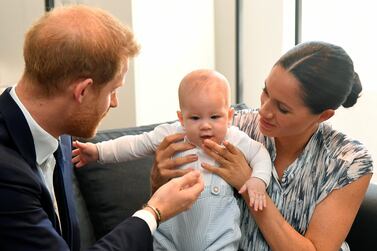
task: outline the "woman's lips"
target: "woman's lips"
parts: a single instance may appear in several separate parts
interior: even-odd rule
[[[270,123],[264,119],[262,118],[260,118],[260,125],[265,129],[273,129],[271,128],[275,127],[275,125],[271,123]]]

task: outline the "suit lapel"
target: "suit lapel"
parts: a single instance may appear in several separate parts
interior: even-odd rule
[[[35,150],[33,138],[30,129],[26,120],[21,110],[10,95],[10,88],[7,88],[0,96],[0,112],[5,123],[6,129],[13,144],[14,150],[17,151],[28,164],[33,172],[34,172],[35,176],[41,185],[42,190],[41,197],[41,202],[42,206],[46,212],[50,220],[53,224],[56,230],[60,233],[57,218],[53,206],[50,194],[41,177],[37,167]]]
[[[36,155],[35,151],[34,144],[31,132],[27,122],[21,110],[9,94],[10,88],[7,88],[0,97],[0,110],[3,115],[5,123],[13,142],[15,143],[17,150],[38,175],[39,176],[36,164]]]
[[[2,118],[6,127],[6,132],[8,132],[13,146],[18,153],[24,158],[31,168],[40,182],[43,191],[41,202],[44,209],[48,215],[56,230],[60,232],[52,202],[50,195],[39,173],[36,162],[36,156],[33,138],[27,122],[21,110],[10,95],[10,87],[0,95],[0,118]],[[67,242],[71,250],[79,250],[80,241],[78,225],[78,221],[76,217],[73,193],[72,176],[72,166],[70,161],[71,157],[71,137],[66,135],[61,137],[58,151],[54,154],[57,164],[54,173],[54,188],[58,203],[60,218],[62,222],[62,232],[64,238]]]

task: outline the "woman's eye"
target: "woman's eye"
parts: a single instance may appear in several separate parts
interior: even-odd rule
[[[278,104],[278,108],[281,113],[286,114],[289,112],[287,109],[279,105]]]

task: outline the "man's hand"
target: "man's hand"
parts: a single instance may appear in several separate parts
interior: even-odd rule
[[[196,171],[191,171],[183,176],[182,177],[174,178],[164,185],[159,188],[153,195],[148,202],[148,205],[152,206],[158,209],[161,213],[161,220],[164,221],[190,208],[197,199],[204,188],[204,183],[202,179],[199,171],[195,170]]]
[[[98,150],[95,144],[89,142],[85,143],[80,142],[76,140],[76,141],[73,142],[73,147],[77,148],[73,150],[72,153],[73,158],[72,159],[72,163],[78,168],[83,166],[91,162],[97,161],[99,159],[99,155]]]
[[[151,178],[152,194],[161,186],[171,179],[177,177],[179,177],[193,170],[191,169],[176,169],[180,166],[184,164],[196,161],[199,158],[195,155],[189,155],[182,157],[176,158],[172,158],[174,154],[191,149],[195,147],[191,144],[183,142],[185,134],[180,133],[176,134],[170,135],[163,140],[157,149],[155,155],[155,160],[152,169],[151,174]]]

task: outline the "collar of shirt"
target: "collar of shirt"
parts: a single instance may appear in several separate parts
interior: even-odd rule
[[[36,161],[38,166],[42,166],[45,161],[57,150],[58,146],[58,140],[51,135],[47,132],[36,122],[28,111],[19,99],[15,91],[15,87],[13,87],[10,92],[11,97],[12,97],[22,111],[30,128],[34,143],[36,154]]]

